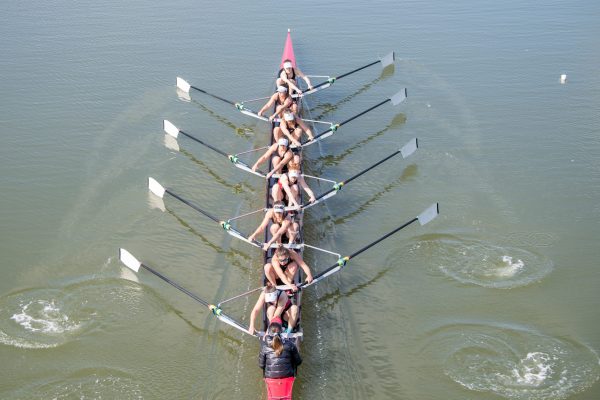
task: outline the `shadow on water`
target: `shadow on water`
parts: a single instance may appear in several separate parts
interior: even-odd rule
[[[343,292],[338,288],[332,292],[328,293],[316,300],[317,302],[321,303],[321,306],[329,310],[333,309],[334,306],[343,298],[347,298],[360,291],[370,286],[375,283],[383,277],[392,269],[388,267],[380,271],[371,279],[366,282],[359,284],[355,286],[349,290]]]
[[[329,214],[317,223],[321,224],[328,222],[337,225],[346,223],[349,220],[359,215],[370,207],[369,206],[380,198],[385,194],[400,184],[409,180],[417,175],[418,169],[414,163],[405,168],[403,172],[398,179],[386,185],[379,191],[370,197],[367,201],[362,204],[354,211],[344,216],[333,219]]]
[[[251,269],[244,267],[252,258],[247,254],[236,249],[231,248],[226,250],[207,239],[206,237],[196,230],[193,227],[171,210],[167,208],[166,211],[171,215],[189,232],[200,239],[203,243],[213,249],[219,254],[223,254],[230,263],[240,269],[245,273],[251,272]],[[239,261],[236,257],[242,258],[245,262]]]
[[[180,148],[180,152],[205,171],[214,178],[216,182],[230,189],[233,193],[238,194],[250,192],[250,194],[254,194],[254,190],[249,186],[242,182],[235,184],[228,183],[225,179],[222,178],[205,163],[202,161],[196,158],[193,154],[186,150]]]
[[[358,142],[354,145],[345,150],[339,155],[325,155],[318,158],[317,157],[317,161],[322,163],[327,166],[334,166],[338,164],[346,157],[351,154],[357,149],[361,147],[367,143],[382,135],[391,129],[397,128],[405,123],[407,119],[405,113],[398,113],[392,120],[390,123],[380,130],[370,135],[366,138]]]
[[[192,104],[193,104],[222,124],[230,128],[239,136],[245,138],[249,138],[247,137],[253,135],[256,133],[251,125],[245,124],[239,126],[235,124],[225,117],[214,111],[197,100],[192,98],[189,101],[183,100]],[[234,111],[237,112],[237,110]]]
[[[383,70],[378,78],[376,78],[360,87],[359,89],[345,97],[340,100],[334,104],[328,103],[323,103],[314,107],[312,110],[314,112],[320,112],[315,119],[319,120],[327,114],[331,113],[335,111],[344,104],[349,102],[356,97],[362,93],[366,91],[379,82],[392,76],[394,72],[394,67],[393,66],[389,66]]]

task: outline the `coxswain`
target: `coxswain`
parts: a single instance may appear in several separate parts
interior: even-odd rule
[[[299,94],[303,93],[296,84],[296,78],[301,77],[306,83],[310,91],[313,88],[309,78],[298,69],[294,67],[292,61],[288,59],[283,61],[283,67],[280,71],[277,81],[276,80],[277,85],[287,85],[290,90],[290,95],[294,91]]]
[[[265,277],[275,286],[278,279],[290,288],[293,292],[297,291],[297,287],[294,283],[294,277],[300,265],[306,276],[305,281],[308,283],[312,282],[313,278],[310,268],[304,261],[302,257],[294,250],[280,246],[275,252],[270,263],[265,264],[264,269]]]
[[[267,317],[269,321],[276,317],[280,317],[283,321],[287,321],[287,333],[292,332],[295,328],[298,316],[298,306],[293,303],[285,291],[279,290],[268,281],[267,284],[261,293],[250,315],[249,328],[249,333],[254,334],[255,330],[255,322],[256,318],[260,313],[264,305],[267,304]]]
[[[297,147],[301,146],[302,133],[305,132],[309,140],[313,140],[314,136],[312,131],[304,121],[300,118],[290,109],[283,110],[283,117],[279,126],[275,127],[274,132],[275,141],[282,137],[287,137],[290,142]]]
[[[282,322],[279,317],[275,317],[271,321],[264,338],[260,342],[260,351],[258,359],[259,366],[263,371],[264,380],[267,386],[268,397],[281,399],[290,398],[294,381],[298,366],[301,364],[302,360],[296,346],[293,341],[281,339],[282,326]]]
[[[295,207],[299,208],[301,206],[300,199],[300,187],[306,192],[309,197],[309,202],[312,203],[316,200],[313,191],[308,186],[303,176],[300,171],[300,164],[291,161],[288,165],[288,172],[280,175],[276,184],[272,186],[271,194],[275,202],[284,200],[285,195],[287,195],[288,203],[288,207]]]
[[[295,112],[297,112],[298,108],[296,101],[289,95],[287,87],[283,85],[279,85],[276,92],[271,96],[266,104],[258,111],[257,115],[260,116],[268,109],[275,106],[275,111],[269,118],[270,122],[277,117],[282,117],[282,111],[289,108]]]
[[[267,251],[273,243],[282,243],[282,235],[285,234],[288,239],[288,243],[294,243],[295,239],[299,232],[299,227],[298,222],[294,221],[287,213],[283,202],[276,202],[271,209],[267,211],[263,220],[252,235],[247,238],[251,241],[255,239],[258,234],[264,231],[271,221],[270,231],[271,235],[271,239],[263,245],[263,250]]]

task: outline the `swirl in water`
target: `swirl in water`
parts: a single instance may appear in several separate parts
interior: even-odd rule
[[[535,332],[500,326],[491,326],[480,324],[460,324],[440,328],[431,335],[427,348],[443,367],[444,373],[456,382],[471,390],[494,393],[510,399],[563,399],[589,388],[600,376],[599,358],[591,349],[577,342],[554,338]]]
[[[554,264],[543,256],[521,248],[501,246],[477,240],[465,239],[449,235],[428,235],[417,238],[417,243],[413,243],[407,251],[418,262],[430,264],[434,264],[442,273],[462,283],[473,284],[486,287],[506,289],[527,285],[540,280],[552,270]]]

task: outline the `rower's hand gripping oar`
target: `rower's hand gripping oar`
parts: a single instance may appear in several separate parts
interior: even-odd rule
[[[119,259],[125,266],[137,273],[142,267],[156,276],[190,297],[209,309],[219,320],[243,332],[253,336],[258,336],[250,334],[248,328],[223,312],[220,307],[209,303],[170,279],[153,269],[142,263],[126,250],[120,247],[119,252]]]
[[[356,179],[367,172],[373,169],[399,154],[405,159],[414,153],[418,148],[418,139],[414,138],[403,146],[403,147],[367,168],[359,172],[346,180],[335,183],[332,188],[317,197],[313,203],[306,203],[301,206],[301,209],[305,209],[317,204],[335,195],[346,185],[350,182]]]
[[[336,124],[332,124],[330,128],[316,135],[312,138],[302,143],[304,147],[315,143],[328,137],[332,135],[342,126],[377,108],[390,101],[394,107],[395,106],[405,101],[407,97],[407,89],[405,88],[400,91],[390,98],[386,99],[375,105],[344,121]]]
[[[322,280],[345,267],[348,261],[403,229],[417,221],[423,226],[435,218],[439,215],[439,203],[435,203],[425,210],[418,216],[405,223],[399,227],[388,233],[371,243],[367,245],[350,255],[339,259],[335,264],[315,276],[310,283],[304,283],[298,286],[299,291],[300,290],[304,289]]]
[[[220,220],[213,216],[196,205],[178,195],[171,190],[164,187],[153,178],[149,176],[148,181],[148,186],[150,191],[157,196],[162,199],[166,193],[195,210],[217,223],[220,226],[230,235],[248,243],[261,249],[263,244],[255,240],[250,240],[240,232],[233,228],[228,221]]]
[[[391,52],[384,57],[376,61],[370,63],[363,66],[350,71],[336,77],[331,77],[325,81],[313,86],[313,88],[309,90],[304,91],[300,94],[295,94],[291,97],[302,97],[306,95],[311,94],[329,87],[336,81],[367,68],[380,63],[383,70],[388,66],[393,64],[395,60],[395,53]]]
[[[268,118],[263,116],[260,116],[255,112],[244,105],[243,102],[234,102],[232,101],[206,91],[190,84],[182,78],[178,77],[176,79],[176,87],[184,92],[189,95],[190,89],[194,89],[228,104],[233,105],[237,110],[246,115],[268,122],[270,122]]]
[[[260,171],[253,171],[251,167],[242,161],[235,155],[228,154],[221,150],[201,140],[194,136],[179,129],[173,124],[167,120],[163,120],[163,128],[166,133],[173,138],[177,138],[179,134],[181,134],[199,143],[221,155],[226,157],[230,161],[238,168],[258,176],[265,178],[266,174]]]

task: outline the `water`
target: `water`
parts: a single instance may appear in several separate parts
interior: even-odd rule
[[[407,160],[396,159],[351,183],[338,196],[308,212],[307,242],[348,254],[439,201],[442,215],[427,227],[412,226],[355,260],[341,273],[305,292],[303,362],[295,391],[298,398],[511,398],[599,398],[599,316],[596,310],[600,175],[598,128],[600,121],[598,4],[594,2],[464,2],[302,3],[285,13],[277,2],[224,5],[206,2],[8,2],[0,15],[0,103],[3,132],[0,150],[0,250],[3,275],[0,286],[0,397],[11,399],[64,398],[260,398],[265,394],[256,363],[257,343],[220,323],[187,297],[148,274],[127,274],[116,259],[120,246],[204,298],[216,302],[258,285],[261,257],[255,249],[227,238],[214,224],[188,208],[167,199],[165,213],[158,210],[145,187],[149,175],[222,218],[262,207],[263,182],[232,167],[224,159],[189,141],[179,140],[180,152],[165,147],[161,124],[164,118],[230,152],[246,150],[266,143],[266,127],[199,93],[183,102],[173,88],[176,75],[234,101],[267,96],[288,26],[292,29],[298,63],[305,72],[319,75],[343,73],[393,49],[398,57],[394,71],[367,70],[343,79],[310,100],[313,116],[340,122],[407,86],[410,99],[397,108],[383,107],[355,121],[307,152],[312,173],[341,181],[417,136],[421,148]],[[246,320],[255,298],[235,301],[226,310]],[[307,259],[317,271],[331,265],[331,257],[307,252]],[[249,232],[259,220],[250,218],[238,226]]]

